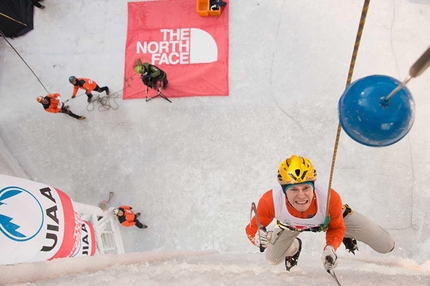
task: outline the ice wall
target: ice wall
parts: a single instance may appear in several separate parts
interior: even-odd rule
[[[29,179],[29,177],[12,154],[11,154],[1,138],[0,139],[0,174],[1,174],[18,177],[22,178]]]

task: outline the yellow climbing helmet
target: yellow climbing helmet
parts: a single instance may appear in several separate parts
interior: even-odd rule
[[[282,185],[298,184],[311,181],[312,182],[316,180],[317,176],[316,170],[315,170],[311,161],[307,158],[301,157],[296,155],[292,155],[292,156],[281,162],[278,171],[278,182]]]

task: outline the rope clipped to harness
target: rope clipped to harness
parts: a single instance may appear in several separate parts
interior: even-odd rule
[[[286,225],[281,222],[277,220],[277,226],[282,229],[287,229],[292,231],[303,232],[309,231],[312,232],[323,232],[327,231],[329,222],[330,222],[330,216],[328,216],[327,218],[326,216],[324,223],[318,226],[313,227],[311,228],[307,228],[299,229]]]

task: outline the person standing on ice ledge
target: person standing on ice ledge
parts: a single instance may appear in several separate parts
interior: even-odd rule
[[[88,99],[89,104],[91,101],[92,96],[93,96],[91,92],[94,90],[100,93],[104,91],[106,92],[106,95],[109,95],[109,89],[107,86],[101,87],[99,87],[97,83],[94,81],[90,79],[86,78],[77,78],[74,76],[69,76],[69,81],[74,87],[72,98],[75,98],[79,88],[84,89]]]
[[[135,214],[130,206],[127,206],[123,205],[125,206],[120,206],[120,207],[113,210],[113,212],[117,217],[122,226],[129,227],[130,227],[134,225],[139,228],[143,229],[147,228],[147,225],[141,223],[138,219],[139,215],[140,217],[140,212],[139,212]]]
[[[358,250],[357,241],[363,242],[379,253],[389,253],[394,249],[395,243],[390,234],[370,219],[351,209],[347,204],[343,205],[341,198],[337,192],[332,189],[328,192],[327,188],[315,184],[317,174],[310,159],[293,155],[287,159],[281,162],[278,171],[278,179],[279,185],[268,191],[260,198],[256,212],[260,226],[258,226],[256,215],[252,217],[251,221],[245,228],[248,239],[265,253],[266,258],[270,264],[276,265],[284,261],[287,271],[296,265],[302,248],[302,243],[298,236],[303,231],[319,232],[326,231],[326,242],[321,258],[325,269],[329,271],[335,268],[338,263],[336,251],[343,241],[347,251],[354,253]],[[278,220],[272,231],[267,231],[266,228],[274,219]],[[330,197],[327,204],[328,193]]]
[[[135,72],[139,74],[140,74],[143,83],[147,86],[153,89],[158,89],[158,82],[162,82],[162,88],[164,89],[166,88],[168,84],[167,75],[164,71],[158,68],[157,66],[150,64],[147,62],[141,63],[143,62],[139,59],[138,59],[135,64]]]

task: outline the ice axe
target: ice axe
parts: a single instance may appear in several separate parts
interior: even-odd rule
[[[429,67],[430,63],[430,46],[420,57],[411,67],[409,71],[409,75],[404,79],[402,83],[397,86],[388,96],[382,99],[383,102],[386,103],[401,89],[406,86],[406,85],[411,79],[416,77],[420,75]]]

